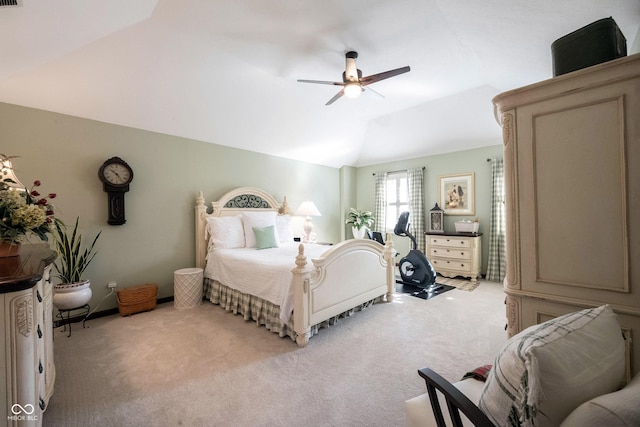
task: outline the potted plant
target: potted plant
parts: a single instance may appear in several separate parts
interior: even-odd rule
[[[90,245],[82,250],[82,235],[78,233],[79,218],[77,218],[73,230],[70,235],[65,225],[60,221],[55,221],[55,239],[56,247],[59,257],[54,267],[61,283],[54,286],[53,303],[60,309],[65,310],[82,307],[91,299],[92,293],[89,280],[81,278],[84,272],[95,256],[94,247],[102,231],[97,234]]]
[[[360,209],[351,208],[347,216],[345,223],[352,226],[352,232],[354,238],[363,238],[366,231],[374,222],[373,214],[369,211],[365,211]]]

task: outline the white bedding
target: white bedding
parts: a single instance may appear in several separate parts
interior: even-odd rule
[[[295,259],[298,252],[299,243],[291,243],[289,244],[281,244],[280,247],[260,250],[253,248],[213,249],[208,253],[204,276],[210,279],[215,280],[229,287],[244,293],[254,295],[281,307],[280,318],[285,324],[289,319],[293,309],[293,289],[291,288],[292,276],[291,270],[295,267]],[[331,247],[325,245],[305,244],[305,255],[310,263],[312,258],[317,258]]]

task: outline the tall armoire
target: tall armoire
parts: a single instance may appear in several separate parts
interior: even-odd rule
[[[572,311],[608,303],[618,315],[631,357],[627,366],[629,374],[640,372],[640,53],[580,70],[498,95],[494,99],[494,105],[503,128],[507,227],[506,241],[507,269],[505,283],[507,320],[509,337],[529,326]]]

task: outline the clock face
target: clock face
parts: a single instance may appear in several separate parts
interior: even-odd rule
[[[110,184],[115,186],[128,184],[132,180],[132,175],[131,170],[124,165],[119,163],[111,163],[104,166],[102,170],[102,175],[106,181]]]

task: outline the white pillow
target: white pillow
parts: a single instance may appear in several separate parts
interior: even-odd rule
[[[599,396],[581,405],[569,415],[561,425],[561,427],[585,427],[589,426],[598,427],[602,426],[613,427],[617,427],[636,426],[640,425],[640,373],[625,387],[619,391]]]
[[[242,223],[244,228],[245,242],[245,246],[249,248],[256,247],[256,239],[253,231],[253,227],[261,227],[276,226],[276,211],[264,211],[260,212],[242,212]],[[279,241],[279,237],[276,228],[275,232],[276,241]]]
[[[276,215],[276,228],[280,243],[289,243],[293,242],[293,232],[291,222],[291,216],[287,214],[288,215]]]
[[[245,246],[245,236],[241,216],[237,215],[238,216],[215,217],[207,217],[207,230],[210,236],[209,243],[209,250],[212,248],[241,248]]]
[[[615,391],[624,379],[625,356],[624,343],[617,317],[608,305],[568,314],[528,328],[508,340],[497,357],[487,379],[479,404],[480,409],[497,425],[507,425],[514,422],[524,426],[557,426],[579,405],[597,396]]]

